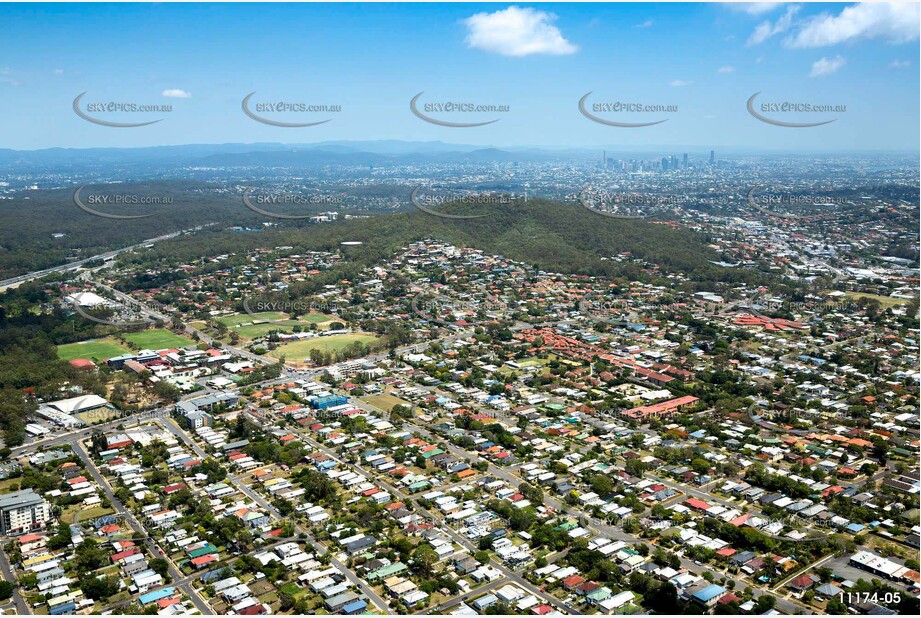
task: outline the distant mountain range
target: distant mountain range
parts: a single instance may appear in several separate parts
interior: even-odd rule
[[[0,164],[22,168],[31,167],[108,166],[265,166],[390,165],[465,162],[515,162],[561,160],[594,156],[594,151],[511,148],[498,148],[464,144],[451,144],[438,141],[424,142],[382,140],[378,141],[330,141],[311,144],[258,143],[252,144],[202,144],[133,148],[92,148],[80,149],[56,148],[28,151],[0,149]]]
[[[99,171],[130,170],[147,174],[167,172],[171,169],[189,167],[281,167],[366,166],[419,165],[445,163],[515,163],[564,161],[601,162],[602,152],[615,159],[648,159],[667,154],[674,155],[686,153],[699,160],[709,159],[710,150],[706,147],[666,146],[632,147],[628,150],[616,146],[584,148],[548,147],[503,147],[430,141],[375,140],[364,141],[337,140],[303,144],[255,143],[198,144],[129,148],[108,147],[96,148],[54,148],[35,150],[0,149],[0,164],[10,171],[20,173],[51,171],[78,172],[86,168]],[[752,155],[757,153],[750,149],[724,149],[717,156]],[[789,154],[761,152],[766,157],[786,156],[804,157],[804,153]],[[918,160],[916,153],[908,159]]]

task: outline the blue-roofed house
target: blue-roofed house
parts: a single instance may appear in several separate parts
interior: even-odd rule
[[[147,593],[139,597],[139,602],[143,605],[155,602],[173,595],[175,591],[173,587],[167,587]]]
[[[346,615],[354,615],[362,612],[366,609],[368,605],[366,601],[362,599],[359,599],[354,601],[343,606],[340,611]]]
[[[49,614],[54,615],[71,614],[75,612],[76,606],[75,601],[68,601],[68,602],[49,608]]]
[[[706,607],[713,607],[719,599],[728,591],[720,585],[712,584],[696,592],[692,595],[692,599],[696,602]]]

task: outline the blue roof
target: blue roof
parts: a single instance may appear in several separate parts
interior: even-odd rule
[[[174,587],[169,587],[153,591],[139,597],[140,604],[148,604],[170,596],[174,593]]]
[[[693,597],[705,603],[718,596],[723,595],[727,590],[721,586],[712,583],[711,585],[693,594]]]
[[[74,601],[70,601],[66,603],[55,607],[50,609],[49,612],[52,615],[56,615],[72,613],[75,608],[76,610],[76,605]]]
[[[342,611],[346,613],[350,613],[361,610],[367,607],[367,602],[361,599],[359,599],[349,603],[342,607]]]

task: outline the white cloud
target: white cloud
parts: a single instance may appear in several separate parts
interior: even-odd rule
[[[22,85],[22,82],[16,79],[11,78],[6,76],[11,76],[14,72],[8,67],[0,67],[0,84],[5,84],[14,87],[18,87]]]
[[[669,82],[669,86],[676,87],[683,87],[691,85],[694,82],[687,80],[673,80]]]
[[[64,74],[64,70],[62,69],[54,69],[53,72],[54,75],[62,75]]]
[[[824,57],[813,63],[809,77],[817,77],[831,74],[837,71],[846,64],[846,60],[841,56],[839,55],[831,59]]]
[[[908,68],[911,66],[911,62],[907,60],[893,60],[888,66],[888,68],[893,69],[899,69]]]
[[[181,89],[167,89],[162,92],[162,97],[173,98],[191,98],[191,93]]]
[[[731,66],[723,66],[718,69],[718,73],[723,74],[730,74],[735,72],[735,68]]]
[[[558,19],[556,15],[531,8],[512,7],[492,13],[477,13],[461,22],[469,28],[465,41],[469,47],[508,56],[518,57],[536,54],[566,55],[575,53],[579,48],[567,40],[552,22]]]
[[[786,11],[774,24],[769,19],[758,25],[748,39],[747,46],[756,45],[762,43],[768,39],[789,29],[793,23],[793,19],[800,8],[797,4],[788,7]]]
[[[917,3],[873,3],[856,4],[845,8],[836,16],[825,13],[814,17],[807,21],[797,33],[785,39],[785,45],[794,48],[813,48],[834,45],[864,39],[880,39],[893,43],[902,43],[918,39],[921,20],[921,6]]]
[[[651,19],[648,19],[644,21],[635,25],[634,27],[637,28],[647,28],[652,26],[655,22]]]
[[[729,8],[737,12],[744,12],[753,15],[760,15],[772,11],[784,3],[782,2],[735,2],[726,4]]]

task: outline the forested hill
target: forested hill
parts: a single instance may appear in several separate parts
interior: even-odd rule
[[[700,235],[664,221],[616,219],[598,215],[577,204],[535,199],[497,204],[447,204],[438,206],[439,212],[486,215],[475,219],[445,219],[417,210],[376,214],[367,217],[312,225],[303,220],[273,219],[247,209],[237,192],[202,183],[171,181],[156,182],[88,187],[84,196],[109,192],[169,198],[169,203],[156,205],[94,206],[95,210],[123,214],[152,214],[144,219],[116,220],[93,216],[75,206],[72,189],[37,191],[25,198],[0,202],[0,212],[7,223],[0,232],[0,279],[138,243],[152,237],[205,224],[214,224],[205,231],[159,245],[154,254],[164,258],[179,253],[186,258],[223,254],[242,246],[267,247],[291,245],[305,249],[331,249],[348,240],[364,242],[363,247],[349,247],[351,260],[366,264],[389,256],[409,241],[436,238],[506,256],[550,271],[640,278],[642,268],[630,258],[640,258],[670,271],[687,274],[692,279],[714,281],[750,281],[754,273],[717,267],[709,262],[721,259]],[[273,208],[283,214],[304,214],[330,209],[329,204]],[[234,233],[227,230],[231,227],[263,228],[260,232]],[[631,255],[619,261],[615,257],[626,252]],[[341,219],[350,209],[339,209]]]
[[[269,228],[257,233],[230,233],[214,230],[162,243],[141,259],[153,262],[182,260],[186,261],[203,256],[223,254],[245,248],[292,246],[291,253],[306,250],[337,250],[343,241],[360,241],[362,246],[350,246],[345,249],[349,261],[359,267],[389,257],[409,242],[430,238],[476,248],[492,254],[499,254],[550,271],[568,273],[642,278],[643,267],[629,259],[619,261],[612,258],[626,252],[669,271],[683,273],[699,281],[747,281],[757,274],[750,271],[722,268],[709,263],[720,258],[699,234],[661,221],[614,219],[592,213],[580,205],[536,199],[486,206],[450,205],[440,206],[438,211],[454,214],[487,214],[478,219],[444,219],[417,210],[292,228]]]

